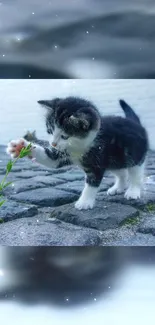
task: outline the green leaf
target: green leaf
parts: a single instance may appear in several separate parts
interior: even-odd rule
[[[26,156],[31,153],[31,144],[29,144],[26,148],[22,148],[21,152],[20,150],[19,158],[22,158]]]
[[[18,157],[13,161],[10,160],[7,165],[6,170],[6,174],[0,184],[0,191],[1,191],[8,186],[12,184],[12,182],[9,182],[5,183],[7,177],[9,173],[12,169],[12,168],[18,159],[18,158],[22,158],[30,154],[31,154],[31,142],[26,148],[22,148],[22,149]],[[1,202],[0,200],[0,208],[6,201],[7,200],[2,200]],[[0,194],[0,197],[3,198],[3,195]]]
[[[0,202],[0,207],[7,201],[5,200],[1,201]]]
[[[9,173],[11,171],[13,164],[11,160],[10,160],[7,165],[6,170],[7,168],[7,173]]]
[[[32,146],[31,142],[26,148],[28,150],[30,150]]]
[[[14,182],[10,182],[6,183],[3,185],[3,189],[12,184]]]

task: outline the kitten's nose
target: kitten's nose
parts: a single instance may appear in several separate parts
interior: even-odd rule
[[[53,142],[52,141],[52,146],[55,147],[57,146],[57,143]]]

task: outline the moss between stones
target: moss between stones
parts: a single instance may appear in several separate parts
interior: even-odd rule
[[[1,217],[0,220],[0,224],[4,222],[4,221]]]
[[[147,203],[149,204],[145,205],[145,210],[150,213],[155,211],[155,203]]]
[[[129,217],[124,220],[120,223],[120,226],[133,225],[139,224],[138,223],[140,220],[140,213],[138,210],[137,212],[133,217]]]

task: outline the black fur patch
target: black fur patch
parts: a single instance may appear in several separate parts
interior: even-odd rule
[[[147,134],[144,128],[139,124],[129,119],[125,119],[121,117],[111,117],[103,117],[100,130],[93,145],[89,151],[82,157],[81,163],[87,175],[87,180],[90,185],[98,186],[102,179],[105,170],[113,170],[134,167],[132,166],[140,165],[144,162],[148,148],[148,143]]]

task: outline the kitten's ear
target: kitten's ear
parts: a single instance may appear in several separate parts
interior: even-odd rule
[[[55,98],[52,100],[39,100],[38,103],[39,104],[44,107],[48,110],[55,110],[57,106],[60,101],[60,98]]]
[[[39,100],[38,103],[39,104],[47,109],[48,109],[48,110],[53,108],[52,105],[52,101],[48,100]]]
[[[88,130],[90,125],[90,123],[87,118],[86,114],[81,114],[81,116],[79,117],[77,117],[73,115],[70,116],[69,119],[70,124],[76,128],[80,128],[79,127],[83,129],[84,130]]]

